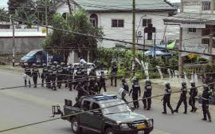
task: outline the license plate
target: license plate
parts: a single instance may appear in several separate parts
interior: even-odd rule
[[[146,128],[146,125],[144,124],[138,124],[137,127],[137,129],[142,129]]]

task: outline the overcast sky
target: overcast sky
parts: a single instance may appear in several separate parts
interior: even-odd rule
[[[169,0],[167,1],[174,2],[180,2],[180,0]]]

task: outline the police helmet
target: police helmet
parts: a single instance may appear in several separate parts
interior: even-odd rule
[[[34,63],[31,65],[34,67],[36,67],[36,64]]]
[[[193,81],[191,81],[191,86],[194,87],[195,87],[195,82]]]
[[[145,81],[146,86],[147,85],[151,85],[151,81],[152,80],[148,79],[146,80]]]
[[[60,68],[60,65],[55,66],[58,68]]]
[[[181,85],[184,87],[186,87],[186,82],[182,82]]]
[[[63,62],[61,62],[61,65],[65,65],[65,63]]]
[[[203,84],[203,89],[208,91],[209,89],[208,85],[207,84]]]
[[[165,86],[166,88],[170,88],[170,83],[169,82],[165,82]]]
[[[47,66],[45,65],[47,64],[43,63],[43,67]]]
[[[122,81],[123,82],[125,82],[125,78],[123,76]]]
[[[27,64],[25,61],[24,66],[28,66],[28,62]]]

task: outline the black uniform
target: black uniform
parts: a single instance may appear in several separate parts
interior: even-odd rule
[[[68,70],[68,83],[69,91],[72,91],[73,87],[72,84],[73,86],[73,77],[74,69],[70,67],[72,66],[69,66],[67,72]]]
[[[40,82],[42,82],[41,85],[43,88],[44,84],[45,79],[46,81],[46,77],[48,70],[48,69],[46,65],[44,65],[43,68],[41,76],[42,81]]]
[[[27,81],[29,85],[29,87],[31,87],[31,83],[30,79],[31,75],[31,70],[29,66],[27,65],[25,65],[24,74],[25,75],[24,78],[24,83],[27,88]]]
[[[99,92],[100,94],[102,87],[104,90],[105,93],[106,91],[106,86],[105,79],[106,79],[103,71],[102,73],[101,71],[101,75],[99,81]]]
[[[118,68],[116,64],[114,63],[111,68],[111,87],[113,84],[113,79],[114,81],[114,85],[116,88],[117,84],[117,76]]]
[[[182,82],[182,85],[180,98],[177,105],[176,109],[173,111],[178,113],[178,110],[182,102],[184,103],[184,114],[188,113],[187,112],[187,97],[186,96],[187,92],[186,83],[184,82]]]
[[[91,78],[89,82],[89,91],[90,95],[94,95],[99,93],[99,87],[97,81],[97,79],[95,78]]]
[[[143,96],[143,100],[142,100],[144,107],[144,109],[150,110],[151,106],[151,98],[152,90],[151,81],[150,80],[146,80],[145,85],[144,93]]]
[[[40,77],[39,69],[35,66],[34,66],[32,70],[32,75],[34,84],[34,88],[38,87],[37,86],[37,81],[38,77]]]
[[[173,115],[174,113],[173,109],[170,103],[171,95],[171,88],[169,83],[166,83],[165,86],[165,90],[164,95],[162,101],[163,99],[163,112],[161,113],[166,114],[167,113],[166,106],[168,106],[172,113]]]
[[[59,64],[57,67],[57,87],[60,88],[61,88],[63,77],[64,76],[63,73],[63,69]]]
[[[68,87],[68,81],[67,83],[68,77],[68,73],[67,66],[66,65],[62,65],[63,72],[63,76],[62,80],[63,78],[63,83],[65,83],[65,88]]]
[[[84,96],[88,95],[88,91],[87,87],[86,82],[78,82],[77,87],[78,88],[76,88],[78,92],[77,96],[77,100],[78,100],[83,96]]]
[[[139,108],[139,104],[138,97],[139,96],[141,95],[140,84],[139,86],[138,81],[135,80],[129,93],[129,97],[132,92],[132,96],[134,108]]]
[[[202,95],[202,104],[203,118],[202,120],[207,120],[207,116],[209,121],[210,123],[211,121],[211,117],[209,109],[209,100],[211,96],[211,92],[209,90],[208,86],[204,86],[204,89]]]
[[[73,89],[76,89],[79,84],[79,83],[82,79],[83,73],[81,70],[81,68],[77,68],[77,70],[74,75],[74,83],[73,81],[74,85]]]
[[[46,81],[46,86],[47,88],[51,88],[51,79],[52,73],[52,69],[50,65],[48,65],[47,68]]]
[[[57,70],[55,66],[53,64],[52,68],[51,79],[51,86],[52,90],[56,91],[57,90],[56,85],[57,74]]]
[[[196,112],[197,108],[195,106],[195,100],[196,102],[195,97],[197,96],[198,92],[196,86],[195,88],[195,83],[193,82],[191,82],[191,88],[189,94],[190,94],[189,103],[189,104],[192,108],[190,112]]]
[[[121,95],[122,100],[123,100],[127,103],[128,102],[125,98],[126,94],[129,93],[129,88],[128,84],[125,79],[122,79],[122,87],[124,90]]]

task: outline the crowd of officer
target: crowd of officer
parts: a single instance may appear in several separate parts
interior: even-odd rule
[[[98,77],[96,74],[95,69],[92,69],[88,74],[85,64],[81,64],[75,68],[71,64],[67,65],[63,62],[59,64],[54,62],[53,64],[47,64],[49,65],[44,64],[41,75],[36,65],[34,63],[31,68],[25,63],[24,83],[27,88],[27,86],[31,87],[31,83],[30,78],[31,76],[33,79],[33,86],[36,88],[38,84],[38,77],[41,77],[41,85],[43,88],[45,84],[46,87],[55,91],[63,86],[63,85],[71,91],[75,89],[78,93],[76,98],[77,100],[83,96],[87,95],[91,95],[100,94],[103,87],[105,93],[107,91],[106,86],[106,77],[103,71],[101,69],[101,75]],[[178,113],[180,107],[183,102],[184,106],[184,114],[187,114],[187,109],[188,105],[187,100],[187,93],[188,91],[187,84],[184,82],[181,83],[181,92],[179,100],[175,109],[172,108],[171,103],[171,95],[172,91],[171,88],[170,83],[166,82],[165,85],[164,93],[162,101],[163,101],[163,114],[167,114],[166,106],[169,108],[172,114]],[[123,91],[121,93],[121,97],[127,104],[126,96],[127,94],[132,97],[133,103],[134,108],[139,108],[139,101],[138,99],[141,95],[141,89],[139,83],[138,78],[134,77],[132,81],[131,89],[129,91],[129,86],[125,78],[122,78],[122,87]],[[205,84],[203,87],[204,90],[201,97],[202,101],[203,120],[207,120],[211,123],[211,117],[209,109],[209,101],[211,94],[209,87]],[[147,79],[145,81],[143,93],[142,98],[143,108],[150,111],[152,103],[151,99],[152,95],[152,87],[151,80]],[[197,109],[195,105],[196,98],[198,94],[197,88],[194,82],[191,82],[191,87],[189,93],[190,97],[189,98],[189,104],[191,108],[190,112],[196,112]],[[110,76],[111,80],[111,85],[117,87],[117,73],[118,69],[116,64],[117,63],[113,62],[111,68]]]

